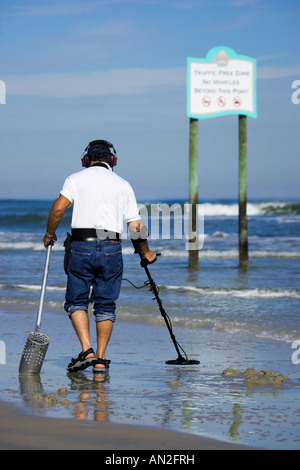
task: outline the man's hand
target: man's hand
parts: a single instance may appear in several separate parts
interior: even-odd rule
[[[134,221],[128,223],[130,234],[131,240],[134,246],[135,250],[141,254],[146,260],[150,264],[156,262],[157,256],[153,251],[149,249],[148,242],[147,243],[148,232],[146,227],[141,219]],[[132,236],[136,233],[142,235],[138,241],[137,239],[139,237]]]
[[[57,237],[56,234],[53,234],[51,237],[46,234],[45,234],[43,238],[43,243],[45,248],[47,248],[49,244],[54,244],[55,241],[57,241]]]
[[[153,263],[157,260],[157,256],[156,253],[155,253],[149,249],[143,256],[144,256],[149,263]]]

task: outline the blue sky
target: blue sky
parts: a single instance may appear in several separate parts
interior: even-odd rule
[[[6,83],[6,104],[0,104],[1,198],[56,198],[67,175],[81,170],[80,156],[89,141],[102,138],[114,143],[119,159],[115,171],[131,183],[139,200],[173,198],[188,198],[188,161],[189,119],[186,113],[186,65],[188,56],[203,58],[212,47],[225,45],[238,53],[257,59],[257,119],[248,117],[248,198],[299,198],[299,142],[300,106],[291,102],[293,80],[300,80],[299,34],[300,2],[296,0],[46,0],[2,0],[0,7],[0,79]],[[203,201],[212,198],[238,198],[238,116],[224,116],[216,118],[199,120],[199,198]]]

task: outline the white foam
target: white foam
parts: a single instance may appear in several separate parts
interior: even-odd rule
[[[234,217],[238,216],[239,212],[239,208],[238,203],[230,203],[226,204],[222,203],[204,203],[204,216],[225,216]],[[262,202],[258,203],[248,202],[247,205],[247,215],[252,216],[265,215],[267,211],[271,211],[272,207],[275,211],[281,209],[282,209],[286,206],[286,202],[272,201]]]
[[[175,286],[169,285],[167,286],[160,286],[160,288],[164,288],[172,290],[182,290],[197,293],[201,295],[214,296],[225,296],[248,298],[279,298],[286,297],[300,299],[300,291],[294,290],[285,289],[281,290],[277,289],[261,289],[257,288],[253,289],[240,289],[242,290],[234,289],[218,289],[200,288],[192,286]]]
[[[285,251],[264,250],[249,251],[249,258],[270,258],[268,257],[277,258],[300,258],[300,252],[296,251]],[[199,251],[199,258],[221,258],[225,259],[236,258],[240,255],[239,254],[237,249],[225,250],[209,250],[203,249]],[[155,250],[153,251],[161,251],[162,257],[175,258],[184,258],[188,257],[188,250],[183,249],[181,250],[159,248],[158,250],[154,247],[151,248]],[[123,247],[122,250],[123,255],[131,255],[135,251],[130,247]]]
[[[43,241],[39,242],[26,241],[20,242],[14,241],[16,242],[0,242],[0,251],[3,250],[26,250],[41,251],[45,250],[44,246],[42,242]],[[53,246],[53,250],[58,251],[64,251],[64,248],[62,244],[58,243],[57,243]]]
[[[40,291],[42,286],[38,285],[21,284],[17,284],[15,287],[19,289],[25,290],[36,291]],[[46,290],[51,291],[65,291],[65,287],[53,286],[46,286]]]
[[[236,217],[239,213],[239,208],[238,203],[226,204],[208,203],[204,203],[204,216],[232,216]],[[247,203],[247,215],[252,216],[259,215],[264,213],[263,211],[264,205],[260,204]]]

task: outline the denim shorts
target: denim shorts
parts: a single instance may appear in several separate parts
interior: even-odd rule
[[[121,242],[108,240],[104,241],[99,240],[97,241],[72,241],[68,263],[68,277],[66,294],[64,307],[69,316],[74,312],[78,310],[88,310],[89,302],[93,303],[96,322],[100,321],[109,320],[115,322],[116,301],[119,297],[122,279],[123,269],[123,260],[122,255]]]

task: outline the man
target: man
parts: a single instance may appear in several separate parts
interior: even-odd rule
[[[94,373],[108,370],[110,361],[105,358],[106,349],[110,338],[115,320],[116,301],[119,296],[122,278],[123,266],[120,235],[123,229],[123,220],[127,222],[131,236],[138,248],[149,263],[155,262],[156,254],[148,248],[146,227],[141,220],[133,190],[129,183],[114,173],[113,168],[117,162],[116,152],[112,144],[104,140],[96,140],[89,143],[82,158],[82,165],[85,169],[68,177],[65,182],[59,196],[54,203],[49,213],[47,227],[43,240],[45,247],[57,240],[55,232],[69,206],[73,205],[71,228],[72,228],[72,240],[67,267],[68,276],[65,303],[65,309],[69,315],[82,348],[81,354],[68,365],[68,371],[75,372],[93,366]],[[97,335],[97,353],[91,348],[88,317],[87,313],[90,300],[91,286]]]

